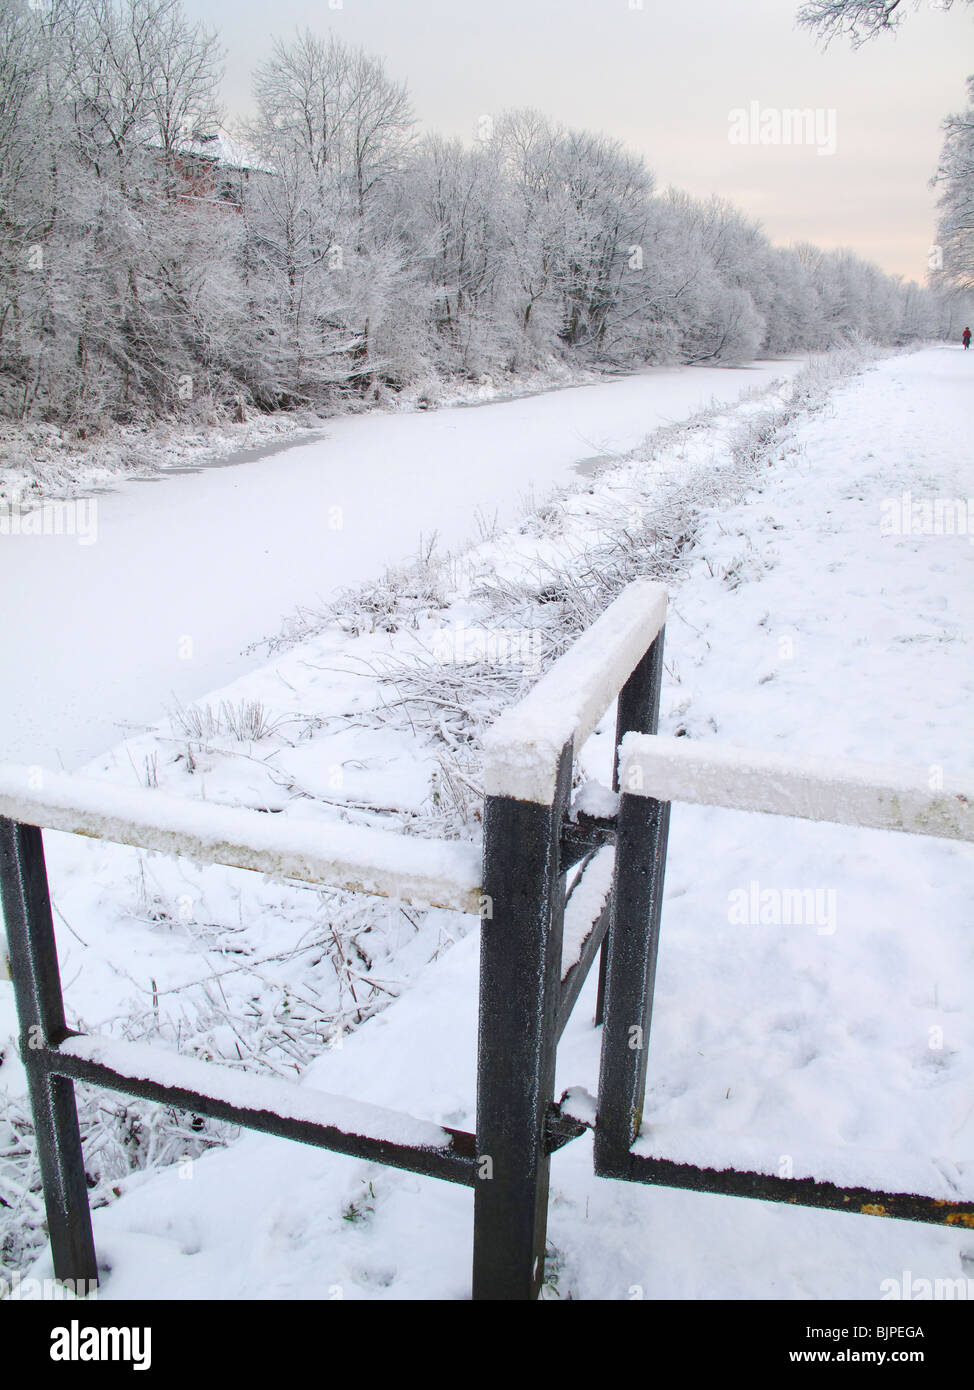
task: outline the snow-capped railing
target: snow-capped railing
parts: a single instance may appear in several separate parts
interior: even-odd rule
[[[950,1164],[932,1158],[909,1166],[890,1155],[888,1176],[908,1190],[880,1191],[801,1172],[786,1178],[755,1157],[756,1141],[745,1141],[730,1158],[705,1136],[684,1140],[679,1157],[657,1153],[661,1134],[641,1128],[671,802],[684,801],[954,839],[974,840],[974,787],[955,784],[931,768],[917,772],[751,752],[657,736],[666,599],[654,585],[632,585],[520,703],[502,716],[487,738],[484,894],[493,911],[482,932],[477,1152],[494,1155],[494,1182],[475,1184],[475,1297],[532,1297],[544,1263],[548,1153],[583,1128],[593,1128],[595,1172],[607,1178],[961,1227],[974,1226],[974,1205],[943,1177]],[[596,1021],[603,1023],[598,1100],[574,1088],[553,1105],[556,1047],[591,963],[602,952]],[[620,687],[613,787],[569,807],[573,757]],[[564,875],[581,861],[584,873],[565,910]],[[609,893],[603,891],[609,843],[615,845]]]
[[[404,1114],[179,1055],[160,1047],[131,1044],[108,1037],[79,1035],[67,1029],[41,830],[52,829],[285,878],[474,913],[481,912],[481,854],[477,846],[405,836],[379,830],[278,819],[267,814],[168,797],[148,789],[127,789],[85,778],[14,766],[0,767],[0,884],[10,970],[18,1008],[21,1054],[28,1080],[55,1273],[59,1279],[97,1284],[97,1268],[73,1082],[80,1081],[367,1160],[471,1186],[476,1172],[474,1136]]]
[[[630,732],[655,732],[658,721],[667,594],[661,585],[640,580],[628,586],[605,612],[547,672],[520,703],[503,714],[485,738],[484,901],[488,906],[481,933],[477,1130],[477,1153],[491,1156],[491,1180],[475,1183],[474,1298],[527,1299],[536,1297],[543,1283],[549,1158],[554,1148],[583,1132],[584,1124],[553,1104],[556,1048],[593,962],[602,953],[597,1020],[601,1021],[606,963],[612,959],[611,935],[619,942],[654,931],[643,891],[646,855],[655,863],[666,813],[644,812],[649,803],[637,803],[638,827],[620,829],[613,816],[592,816],[570,806],[574,755],[618,695],[615,746]],[[599,850],[617,842],[610,873]]]
[[[758,1141],[746,1137],[737,1144],[739,1167],[711,1134],[678,1136],[679,1158],[672,1155],[672,1135],[641,1123],[664,873],[669,809],[673,801],[957,840],[974,841],[974,787],[943,776],[940,769],[908,769],[797,757],[659,736],[652,731],[626,733],[619,743],[616,895],[619,891],[619,857],[643,818],[663,828],[652,853],[645,853],[640,916],[650,928],[620,935],[614,919],[609,928],[602,1055],[594,1146],[595,1170],[600,1176],[684,1189],[967,1228],[974,1226],[974,1202],[959,1180],[960,1170],[942,1157],[887,1155],[886,1172],[906,1190],[882,1191],[799,1172],[787,1177],[775,1171]],[[847,1155],[833,1167],[847,1176],[852,1165]]]
[[[570,740],[576,749],[581,747],[661,631],[666,621],[667,594],[662,585],[638,580],[630,585],[563,655],[518,704],[504,712],[486,734],[484,783],[487,796],[509,797],[544,805],[552,801],[561,753]]]
[[[942,1185],[919,1192],[878,1192],[805,1175],[781,1178],[744,1143],[745,1168],[734,1168],[698,1138],[676,1158],[653,1153],[660,1136],[641,1127],[671,801],[678,800],[959,839],[974,839],[973,789],[951,784],[930,788],[930,774],[745,752],[657,736],[667,596],[659,585],[634,583],[487,735],[483,848],[374,830],[281,819],[27,768],[0,768],[0,887],[56,1277],[96,1281],[97,1271],[73,1083],[78,1080],[343,1153],[475,1188],[473,1295],[489,1299],[534,1299],[543,1283],[550,1154],[592,1127],[596,1172],[604,1177],[950,1225],[974,1227],[974,1202],[947,1199]],[[42,839],[45,827],[288,878],[480,914],[481,942],[476,1135],[279,1080],[249,1075],[157,1048],[71,1032],[66,1025]],[[554,1104],[556,1049],[590,968],[601,953],[596,1022],[603,1023],[598,1102],[574,1087]],[[613,785],[570,804],[574,756],[618,694]]]
[[[623,686],[617,732],[656,728],[666,595],[659,586],[637,582],[627,590],[488,737],[484,848],[346,826],[296,821],[33,768],[0,766],[0,881],[10,966],[18,1007],[22,1057],[29,1082],[55,1272],[60,1279],[98,1280],[73,1083],[81,1081],[358,1157],[476,1187],[474,1297],[534,1297],[543,1279],[544,1230],[538,1184],[553,1150],[583,1131],[549,1102],[555,1045],[608,929],[614,873],[603,852],[615,833],[609,823],[567,815],[573,753]],[[477,1136],[277,1079],[253,1076],[153,1047],[71,1032],[66,1024],[42,837],[47,828],[216,864],[478,914],[484,925]],[[573,898],[564,942],[565,869],[583,859],[593,867]]]
[[[324,824],[168,796],[151,789],[120,787],[94,779],[5,764],[0,767],[0,816],[20,823],[92,837],[116,843],[301,881],[472,913],[480,911],[480,848],[470,844],[409,836],[374,828]]]
[[[974,779],[964,784],[929,768],[907,769],[847,761],[814,759],[688,740],[631,734],[622,741],[620,781],[625,792],[668,802],[674,801],[958,840],[974,840]]]

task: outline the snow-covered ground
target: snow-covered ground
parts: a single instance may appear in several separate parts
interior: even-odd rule
[[[970,773],[974,548],[968,534],[895,534],[895,502],[973,497],[969,360],[948,348],[886,360],[836,389],[826,407],[775,433],[768,410],[786,411],[783,397],[726,410],[600,473],[456,562],[351,599],[322,631],[192,711],[94,762],[97,777],[318,822],[372,825],[475,839],[480,728],[596,610],[626,566],[667,580],[671,598],[661,732],[667,735],[926,768],[931,778]],[[670,1155],[720,1159],[892,1187],[915,1176],[942,1195],[974,1193],[971,846],[678,805],[673,814],[644,1136]],[[154,1035],[197,1056],[218,1056],[453,1127],[472,1129],[477,989],[477,919],[357,899],[48,835],[63,971],[73,1018],[131,1039]],[[473,1205],[468,1191],[251,1134],[199,1158],[201,1138],[133,1106],[118,1123],[125,1138],[99,1158],[120,1196],[94,1213],[106,1298],[461,1298],[468,1297]],[[588,1137],[556,1153],[553,1163],[547,1296],[581,1298],[878,1298],[901,1278],[974,1278],[974,1233],[647,1188],[594,1179]],[[558,1086],[596,1089],[598,1054],[591,978],[560,1046]],[[578,775],[607,779],[611,753],[611,710],[583,750]],[[0,1048],[14,1031],[9,986],[0,986]],[[791,889],[812,907],[798,922],[781,911]],[[19,1067],[6,1063],[12,1115],[21,1103]],[[486,634],[494,660],[477,664],[469,654]]]
[[[278,630],[285,615],[302,604],[312,606],[416,553],[423,537],[453,548],[478,535],[478,518],[509,524],[532,491],[541,496],[570,477],[577,461],[630,449],[661,424],[685,419],[711,402],[726,403],[800,369],[799,361],[778,361],[737,368],[654,369],[629,377],[471,408],[344,417],[327,422],[325,439],[238,464],[181,475],[159,473],[74,501],[65,523],[76,534],[0,535],[0,589],[6,596],[0,709],[0,757],[73,769],[115,743],[124,731],[155,723],[172,706],[203,695],[253,668],[245,648]]]

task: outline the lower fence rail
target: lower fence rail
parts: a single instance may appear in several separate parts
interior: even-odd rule
[[[408,1115],[325,1094],[285,1080],[243,1074],[230,1068],[168,1053],[158,1048],[72,1033],[57,1047],[40,1050],[39,1064],[50,1074],[94,1085],[189,1112],[362,1159],[469,1186],[474,1181],[475,1143],[473,1134],[434,1125]]]
[[[816,1178],[786,1178],[743,1169],[714,1169],[664,1158],[639,1155],[628,1152],[619,1163],[596,1164],[596,1175],[608,1178],[724,1196],[751,1198],[771,1202],[962,1228],[974,1228],[974,1201],[953,1201],[912,1193],[878,1191],[863,1187],[842,1186]]]

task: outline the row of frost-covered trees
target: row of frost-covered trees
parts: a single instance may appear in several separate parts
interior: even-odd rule
[[[954,134],[944,192],[944,266],[928,289],[902,283],[847,252],[773,248],[760,229],[728,204],[656,190],[646,166],[611,138],[557,126],[532,110],[484,119],[469,144],[418,133],[407,90],[365,53],[307,32],[278,45],[254,76],[255,116],[234,142],[217,137],[220,54],[216,37],[186,19],[177,0],[0,0],[0,416],[90,425],[215,404],[252,403],[263,409],[327,404],[343,394],[370,397],[436,380],[544,367],[557,358],[585,365],[715,361],[823,347],[856,333],[893,343],[957,333],[971,276],[971,122]]]

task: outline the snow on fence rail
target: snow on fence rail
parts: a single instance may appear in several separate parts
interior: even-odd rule
[[[161,1046],[126,1042],[106,1036],[70,1034],[45,1058],[50,1075],[81,1081],[319,1147],[465,1185],[474,1183],[473,1136],[405,1113],[310,1088],[298,1082],[266,1077],[181,1055]]]
[[[256,811],[170,797],[150,789],[123,788],[92,779],[13,765],[0,766],[0,815],[16,822],[187,857],[192,860],[263,872],[275,876],[475,914],[480,912],[481,849],[474,844],[406,836],[386,830],[281,818]]]
[[[847,761],[792,756],[655,735],[628,734],[622,742],[620,775],[623,792],[667,802],[675,801],[957,840],[974,841],[974,778],[965,783],[936,775],[943,785],[931,789],[931,769],[908,769]]]
[[[450,1137],[443,1127],[380,1107],[302,1086],[224,1066],[215,1069],[207,1062],[175,1053],[160,1045],[129,1042],[105,1036],[72,1034],[60,1046],[61,1062],[67,1075],[89,1063],[105,1067],[120,1075],[158,1087],[176,1087],[186,1092],[207,1091],[226,1105],[238,1110],[275,1111],[283,1118],[334,1127],[396,1143],[421,1145],[433,1149],[446,1147]],[[282,1109],[282,1097],[288,1097]]]
[[[554,795],[559,757],[569,740],[579,749],[663,628],[667,610],[667,591],[663,586],[649,581],[632,582],[582,636],[567,650],[517,705],[503,712],[484,738],[486,795],[503,796],[549,805]]]

